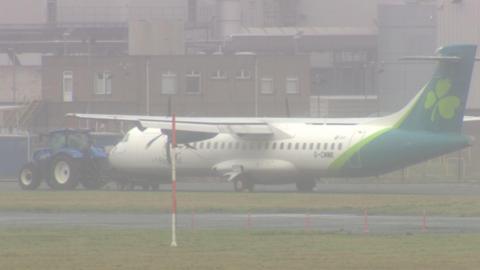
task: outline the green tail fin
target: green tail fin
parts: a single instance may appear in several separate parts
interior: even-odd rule
[[[404,129],[422,131],[452,133],[459,133],[462,127],[464,114],[476,53],[476,45],[454,45],[441,48],[438,52],[439,56],[431,58],[439,61],[438,65],[432,79],[426,85],[412,103],[411,103],[403,110],[401,119],[397,122],[396,127]]]

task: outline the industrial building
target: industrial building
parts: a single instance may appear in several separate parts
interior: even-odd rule
[[[480,31],[476,22],[480,11],[480,3],[475,0],[334,0],[92,0],[0,0],[0,106],[0,125],[5,133],[16,129],[35,131],[47,130],[68,124],[62,117],[66,112],[111,113],[164,115],[174,110],[181,116],[289,116],[334,117],[381,115],[400,109],[419,89],[432,72],[433,63],[401,62],[399,58],[409,55],[431,55],[436,48],[447,43],[480,43]],[[480,111],[480,72],[478,67],[474,74],[468,107],[469,113],[478,115]],[[80,123],[84,127],[96,128],[97,123]]]

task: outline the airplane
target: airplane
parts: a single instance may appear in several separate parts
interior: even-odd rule
[[[219,176],[233,183],[235,191],[253,191],[256,184],[278,184],[295,183],[300,192],[309,192],[314,190],[318,177],[372,177],[395,171],[472,145],[473,139],[461,133],[466,103],[477,49],[477,45],[451,45],[439,49],[434,57],[414,57],[410,59],[439,61],[433,76],[405,107],[396,113],[387,116],[372,118],[204,118],[179,117],[176,121],[177,134],[176,163],[178,176],[192,176],[196,177]],[[170,117],[127,115],[73,114],[67,116],[86,119],[130,121],[136,124],[112,150],[109,157],[111,165],[119,171],[132,174],[153,176],[158,179],[170,177],[172,121]],[[473,117],[468,121],[476,121],[480,119]]]

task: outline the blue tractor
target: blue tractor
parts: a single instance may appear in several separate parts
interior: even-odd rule
[[[94,145],[90,132],[88,130],[66,129],[62,129],[48,133],[48,147],[35,151],[32,157],[32,161],[24,165],[19,174],[19,184],[22,189],[27,190],[36,190],[43,181],[51,188],[57,190],[71,190],[76,188],[80,184],[85,188],[90,190],[99,189],[105,185],[105,180],[102,173],[108,170],[108,156],[104,149]]]

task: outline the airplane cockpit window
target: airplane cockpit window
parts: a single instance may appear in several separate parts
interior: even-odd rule
[[[89,139],[87,134],[81,133],[76,133],[72,134],[69,134],[68,137],[68,144],[69,146],[74,148],[83,150],[88,148],[89,146]]]
[[[57,150],[65,146],[66,144],[66,137],[61,133],[54,133],[50,138],[48,143],[49,147],[55,150]]]

